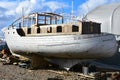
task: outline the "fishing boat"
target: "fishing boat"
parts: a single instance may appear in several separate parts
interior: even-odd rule
[[[64,59],[70,60],[77,59],[81,60],[93,59],[97,59],[109,57],[113,56],[116,53],[117,49],[117,43],[115,38],[113,34],[106,33],[102,33],[101,30],[101,24],[99,23],[88,21],[75,21],[67,23],[65,23],[65,20],[63,16],[58,14],[52,13],[32,13],[34,14],[30,14],[27,16],[23,16],[11,24],[8,28],[4,30],[4,34],[5,36],[6,42],[9,48],[12,53],[15,53],[20,55],[29,56],[32,54],[34,54],[42,56],[48,59],[53,59],[53,62],[55,62],[54,59]]]

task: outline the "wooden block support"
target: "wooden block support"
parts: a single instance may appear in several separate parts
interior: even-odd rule
[[[49,63],[45,60],[43,59],[45,58],[39,55],[34,54],[32,57],[31,63],[31,67],[34,69],[35,68],[45,68]]]

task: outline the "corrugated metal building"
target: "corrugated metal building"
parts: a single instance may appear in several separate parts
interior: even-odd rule
[[[120,40],[120,3],[115,3],[113,4],[103,5],[96,8],[87,14],[83,19],[85,20],[92,21],[96,22],[101,23],[101,31],[104,32],[112,33],[118,36],[115,37],[119,40]]]

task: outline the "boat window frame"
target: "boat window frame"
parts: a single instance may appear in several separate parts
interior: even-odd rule
[[[37,28],[37,33],[40,33],[41,31],[40,27]]]
[[[27,34],[31,34],[31,28],[28,28],[27,30]]]
[[[72,25],[72,32],[79,32],[79,26],[77,25]]]
[[[52,27],[47,27],[47,33],[52,33]]]
[[[62,26],[57,26],[56,28],[56,32],[59,33],[63,32],[62,31]]]

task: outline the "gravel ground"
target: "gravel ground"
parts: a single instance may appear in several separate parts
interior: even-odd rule
[[[81,80],[80,77],[81,76],[75,73],[71,72],[69,72],[69,73],[65,71],[60,71],[54,70],[50,69],[52,70],[45,69],[31,70],[19,67],[20,66],[14,65],[3,65],[0,61],[0,80],[55,80],[57,79],[49,79],[52,78],[57,78],[55,77],[60,78],[58,80]]]

